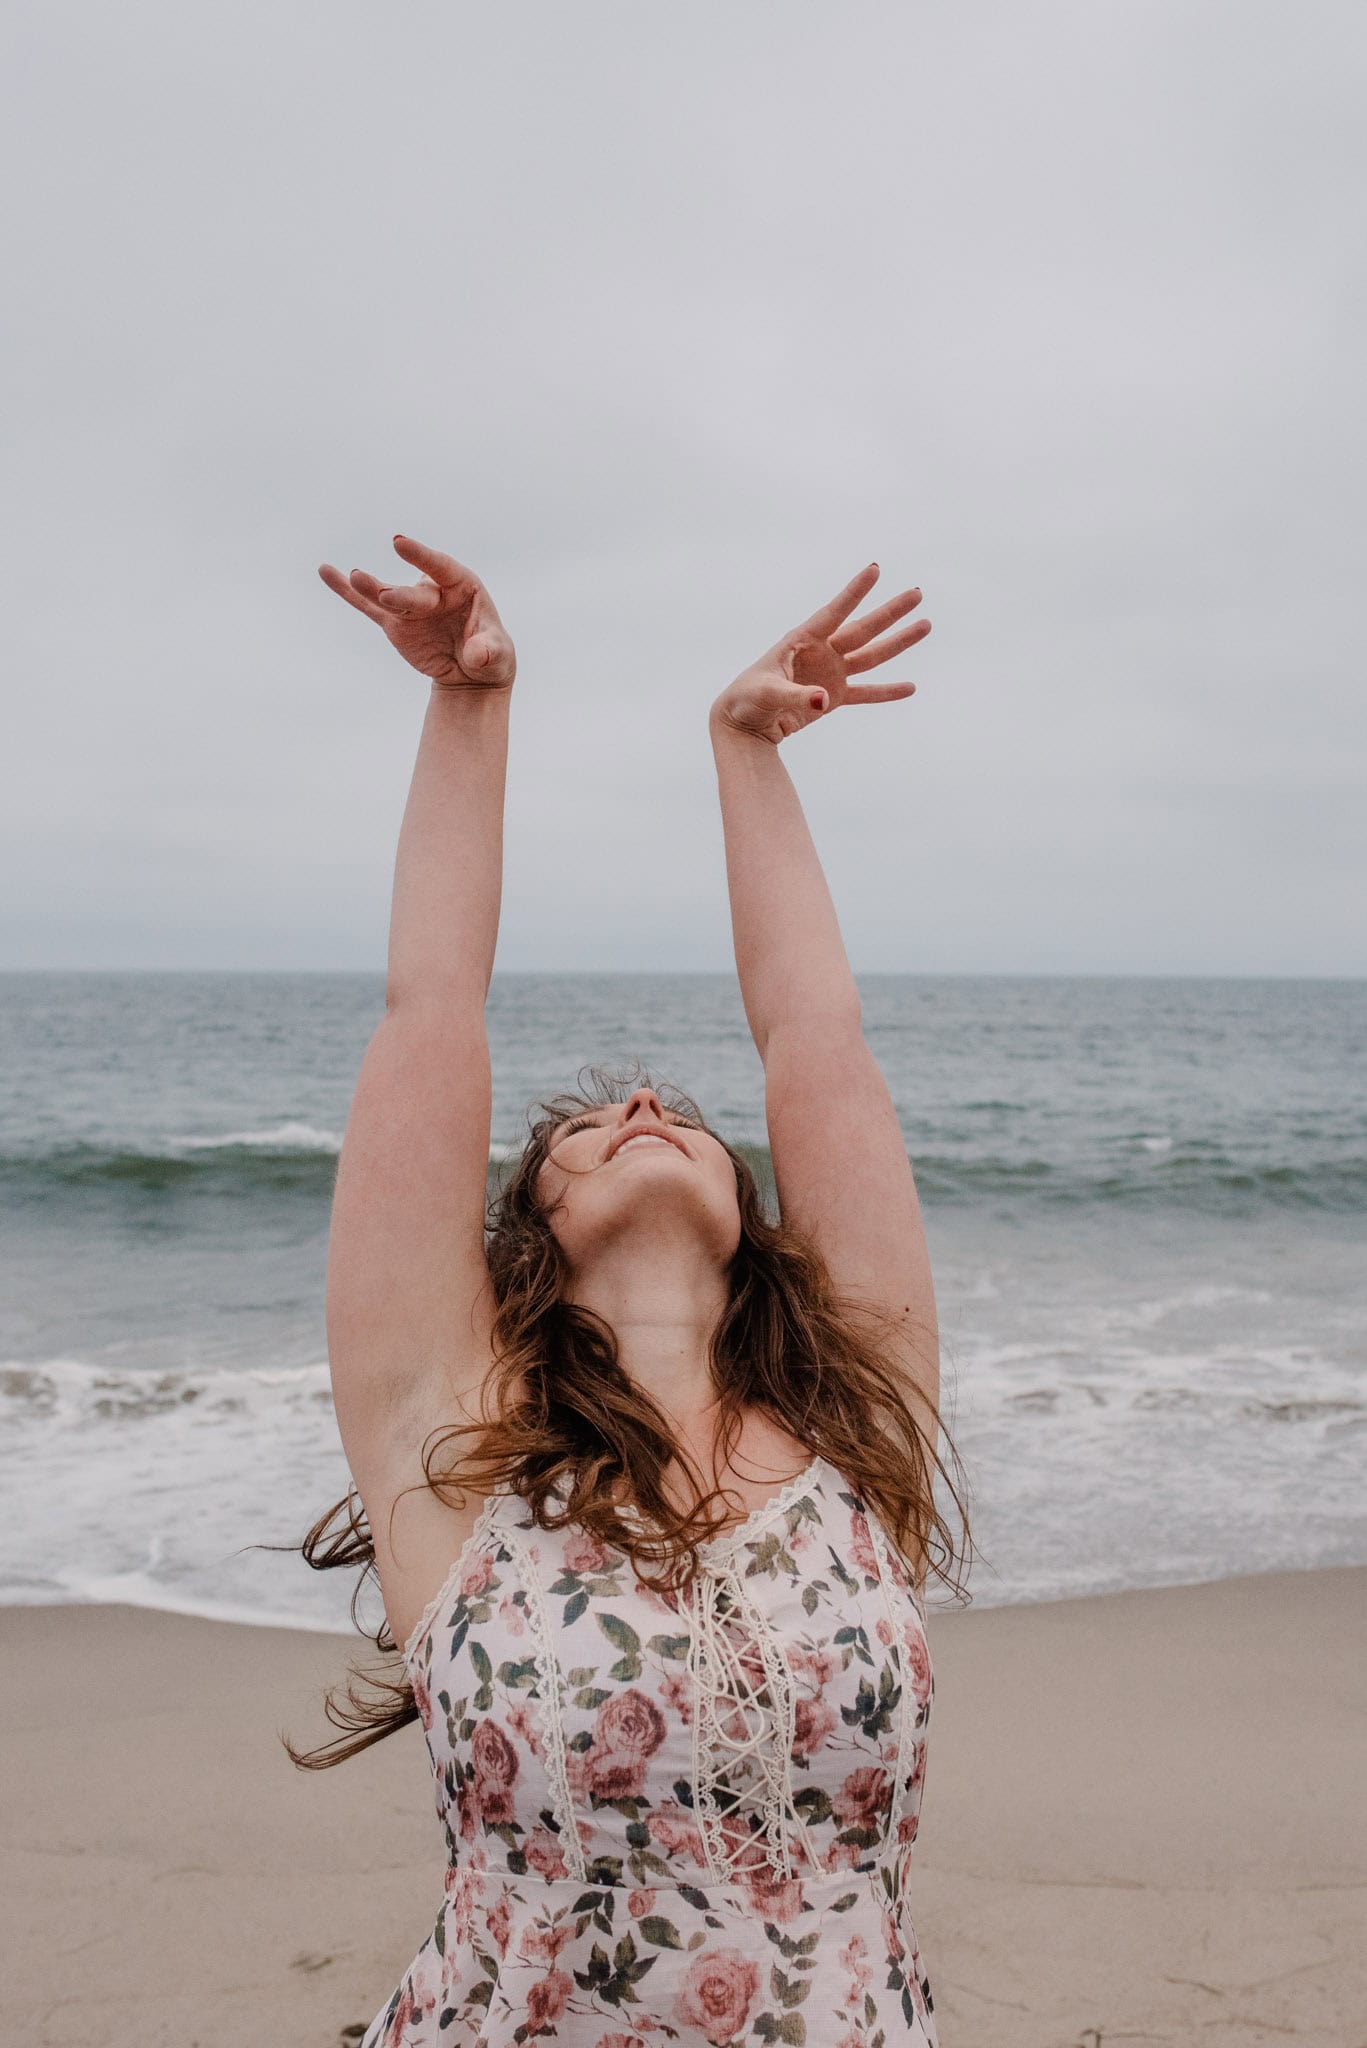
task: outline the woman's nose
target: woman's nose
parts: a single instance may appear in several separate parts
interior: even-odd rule
[[[627,1099],[623,1122],[642,1116],[652,1117],[660,1122],[664,1122],[664,1111],[657,1094],[652,1088],[647,1086],[636,1089]]]

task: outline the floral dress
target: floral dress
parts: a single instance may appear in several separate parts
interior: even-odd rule
[[[905,1564],[861,1498],[819,1457],[772,1501],[702,1550],[702,1571],[684,1591],[662,1595],[640,1584],[625,1557],[580,1529],[541,1530],[517,1495],[497,1493],[403,1651],[431,1756],[449,1863],[437,1925],[366,2032],[360,2048],[499,2048],[546,2039],[562,2048],[723,2048],[781,2043],[793,2048],[937,2048],[933,2004],[907,1897],[934,1687],[921,1604]]]

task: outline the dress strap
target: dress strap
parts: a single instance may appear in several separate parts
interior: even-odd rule
[[[492,1531],[506,1495],[504,1489],[497,1489],[486,1498],[473,1528],[453,1560],[439,1589],[425,1607],[402,1649],[402,1657],[405,1668],[411,1670],[417,1651],[455,1589],[465,1568]]]

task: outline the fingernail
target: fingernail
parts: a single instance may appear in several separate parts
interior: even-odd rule
[[[810,701],[813,708],[819,711],[825,711],[827,700],[824,692],[812,693]]]

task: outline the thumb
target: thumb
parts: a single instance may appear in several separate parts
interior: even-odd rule
[[[473,679],[498,685],[511,679],[514,663],[512,644],[504,633],[491,628],[470,634],[462,645],[459,658],[461,668]]]

